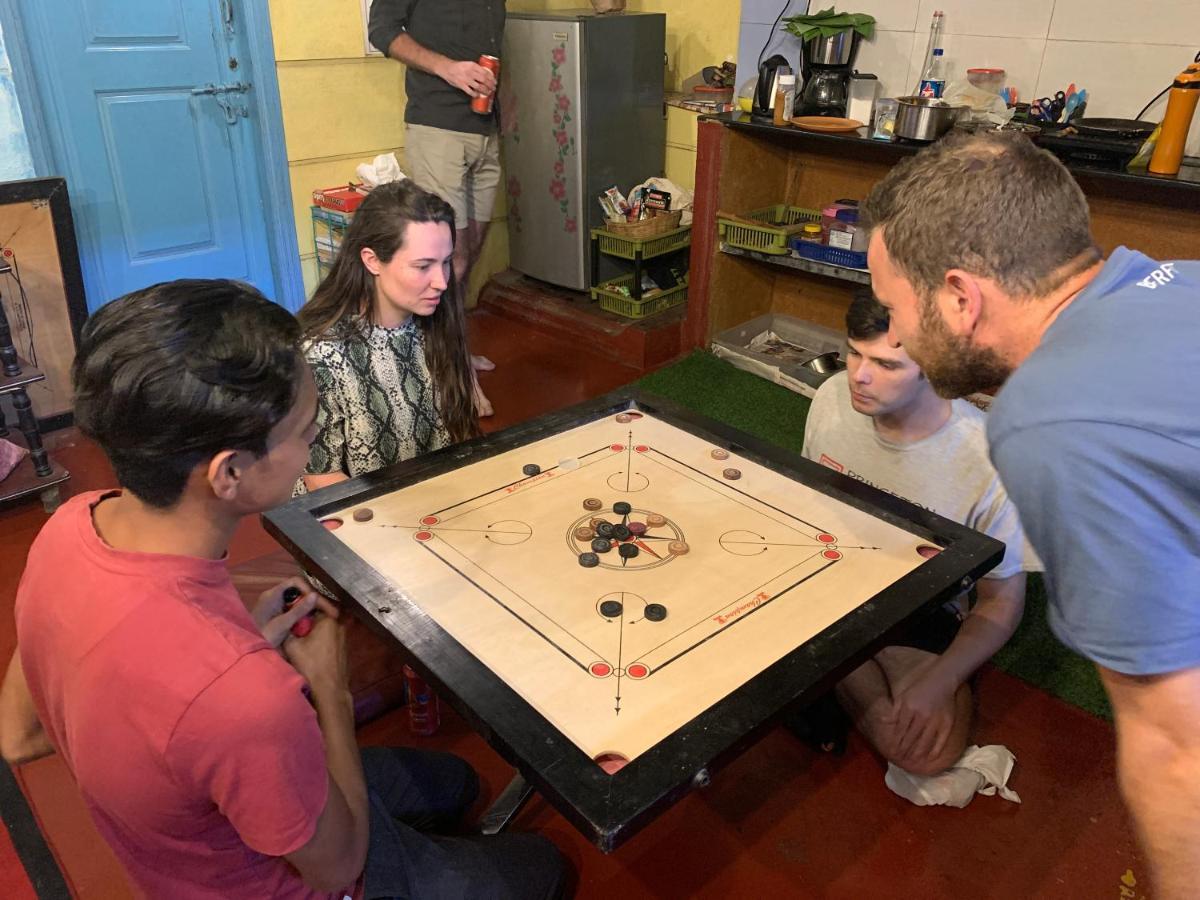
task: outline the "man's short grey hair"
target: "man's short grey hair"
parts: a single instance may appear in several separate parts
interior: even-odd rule
[[[1082,191],[1064,165],[1022,134],[993,132],[981,134],[955,133],[896,165],[873,189],[859,212],[868,228],[881,229],[888,256],[922,298],[931,298],[943,282],[946,271],[956,268],[993,280],[1012,297],[1035,298],[1048,294],[1069,278],[1101,259],[1091,234],[1087,202]]]

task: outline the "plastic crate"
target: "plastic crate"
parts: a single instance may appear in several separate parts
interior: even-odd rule
[[[650,259],[686,247],[690,244],[691,226],[684,226],[667,232],[644,239],[632,239],[617,235],[603,228],[592,229],[591,237],[599,242],[599,251],[605,254],[630,260],[634,260],[639,249],[643,259]]]
[[[321,266],[327,268],[333,264],[345,234],[353,217],[349,214],[316,206],[310,207],[314,248],[317,256],[319,271]]]
[[[860,251],[852,251],[813,242],[809,241],[793,240],[792,246],[798,255],[804,258],[839,266],[863,270],[867,270],[867,253]]]
[[[616,291],[607,289],[610,285],[631,288],[635,277],[630,274],[611,279],[601,286],[591,288],[592,298],[599,301],[601,309],[630,318],[639,319],[644,318],[681,304],[687,299],[688,280],[686,276],[679,285],[668,290],[645,294],[641,300],[635,300]]]
[[[719,236],[723,241],[731,246],[772,255],[789,255],[789,241],[807,222],[818,222],[821,218],[821,211],[778,204],[774,206],[755,210],[745,214],[744,218],[763,221],[763,226],[754,226],[719,218],[718,222]]]

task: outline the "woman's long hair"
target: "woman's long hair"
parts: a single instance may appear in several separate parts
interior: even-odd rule
[[[361,339],[376,322],[374,277],[361,261],[361,250],[369,247],[382,263],[388,263],[403,246],[408,225],[414,222],[444,223],[450,227],[452,238],[456,237],[454,211],[444,200],[408,179],[375,187],[356,210],[330,272],[298,314],[306,340],[336,339],[343,340]],[[480,434],[474,400],[472,371],[466,335],[465,315],[452,265],[445,293],[433,315],[415,317],[423,333],[426,362],[431,376],[439,413],[453,443]]]

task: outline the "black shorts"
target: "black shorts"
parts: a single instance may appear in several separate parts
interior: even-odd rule
[[[942,605],[906,624],[895,638],[889,641],[889,645],[911,647],[939,655],[943,654],[949,647],[957,635],[963,621],[956,612]]]

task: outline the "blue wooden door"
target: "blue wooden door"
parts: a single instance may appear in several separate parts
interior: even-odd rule
[[[94,308],[136,288],[179,277],[229,277],[253,283],[270,296],[276,296],[262,190],[257,138],[251,121],[254,78],[234,0],[20,0],[40,99],[47,118],[54,163],[67,178],[80,238],[89,305]]]

